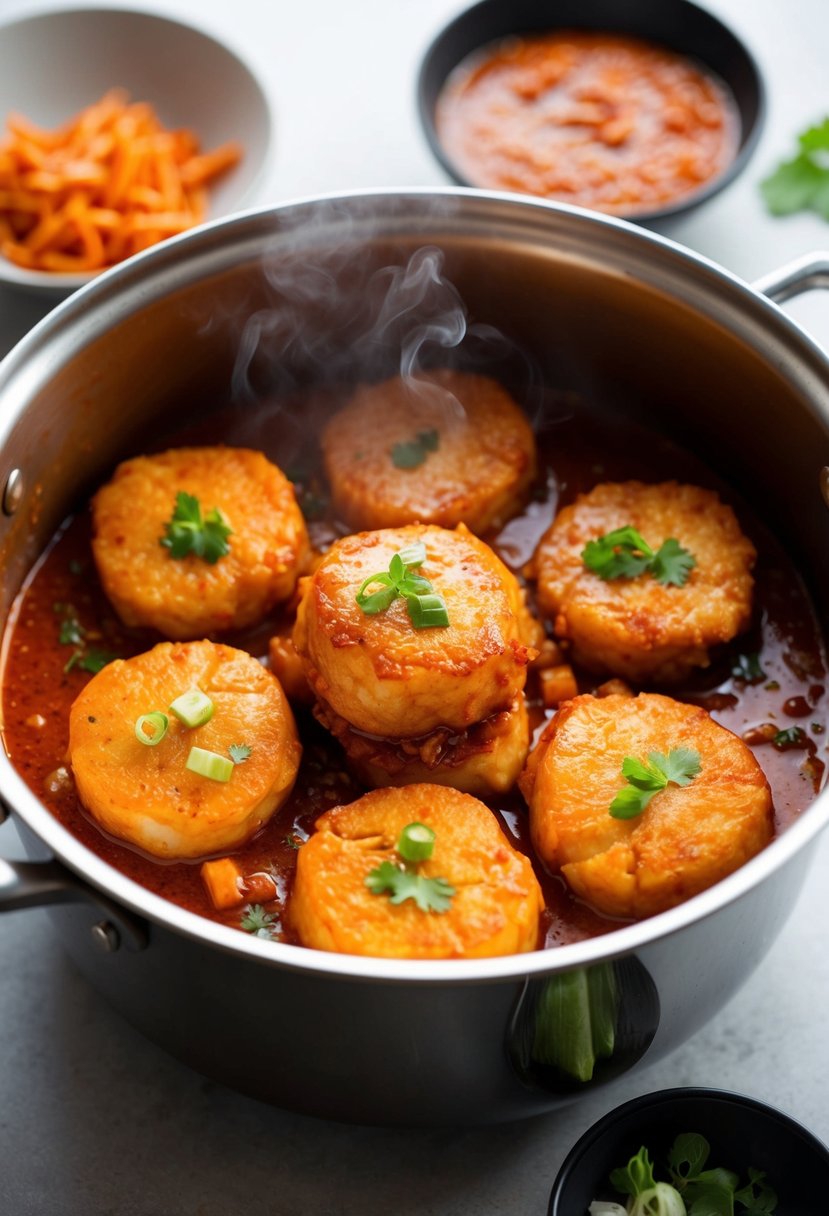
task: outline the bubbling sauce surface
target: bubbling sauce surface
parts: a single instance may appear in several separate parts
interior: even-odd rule
[[[825,649],[809,597],[787,551],[699,461],[664,438],[631,425],[597,420],[579,412],[539,434],[539,475],[532,498],[523,512],[489,540],[507,564],[520,575],[558,508],[601,481],[635,478],[648,481],[679,480],[711,486],[735,507],[742,526],[758,548],[754,613],[750,630],[713,654],[711,665],[681,687],[659,690],[706,707],[716,720],[748,741],[771,785],[778,833],[809,805],[824,783],[829,717],[829,682]],[[16,602],[7,630],[3,696],[3,741],[10,758],[34,793],[83,844],[135,881],[190,911],[238,928],[246,906],[217,913],[205,892],[197,863],[159,862],[105,835],[80,806],[66,764],[69,708],[90,675],[71,659],[78,647],[62,623],[75,620],[84,631],[83,646],[123,657],[141,653],[161,640],[157,634],[123,627],[99,587],[91,554],[89,513],[84,510],[66,522],[31,573]],[[346,770],[338,744],[302,709],[295,711],[305,753],[294,792],[279,813],[234,857],[245,876],[264,871],[276,880],[277,899],[265,905],[275,940],[295,941],[279,919],[291,886],[297,849],[324,810],[359,797],[364,791]],[[282,451],[278,411],[265,408],[254,425],[246,413],[241,443],[259,448],[292,476],[309,521],[312,543],[322,550],[347,530],[326,510],[324,485],[311,426],[303,453]],[[551,947],[608,932],[619,925],[572,897],[562,880],[535,864],[547,905],[542,924],[544,944]],[[531,856],[526,805],[516,791],[490,803],[511,843]],[[230,410],[214,414],[198,429],[176,437],[176,443],[233,443],[239,415]],[[222,639],[265,660],[270,635],[288,624],[276,616],[244,634]],[[553,711],[543,709],[532,674],[527,689],[532,723],[538,732]],[[580,692],[592,692],[603,680],[577,669]],[[735,673],[755,658],[763,675],[746,679]]]

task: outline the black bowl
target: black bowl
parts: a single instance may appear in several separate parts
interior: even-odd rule
[[[765,116],[765,88],[759,67],[746,45],[718,18],[688,0],[548,0],[484,0],[459,15],[438,34],[425,53],[419,73],[417,91],[421,123],[431,150],[451,178],[462,186],[481,186],[463,176],[448,156],[441,143],[434,123],[437,99],[450,73],[471,53],[505,37],[570,29],[591,30],[632,36],[661,45],[700,63],[727,85],[733,95],[739,113],[740,137],[737,152],[729,166],[699,189],[657,209],[627,214],[625,218],[641,223],[659,220],[692,209],[721,190],[743,170],[757,143]]]
[[[791,1117],[750,1097],[708,1088],[678,1088],[654,1092],[625,1103],[594,1124],[573,1147],[558,1173],[551,1195],[547,1216],[585,1216],[592,1199],[612,1197],[623,1203],[624,1196],[613,1195],[607,1184],[610,1171],[625,1164],[644,1144],[654,1161],[657,1180],[667,1178],[663,1164],[673,1141],[681,1132],[699,1132],[711,1145],[709,1167],[719,1166],[737,1172],[744,1183],[749,1165],[766,1173],[768,1183],[777,1191],[779,1216],[814,1216],[825,1204],[829,1188],[829,1149]]]

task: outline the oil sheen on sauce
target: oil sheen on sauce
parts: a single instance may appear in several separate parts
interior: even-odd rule
[[[661,437],[631,426],[596,422],[577,414],[539,436],[539,477],[527,508],[489,541],[520,576],[557,508],[601,481],[637,478],[648,481],[675,479],[711,486],[735,506],[743,528],[758,548],[754,617],[748,632],[713,654],[712,665],[681,687],[661,690],[706,707],[716,720],[748,741],[771,784],[778,833],[809,805],[823,784],[829,717],[826,655],[809,597],[785,549],[699,462]],[[70,705],[91,676],[71,660],[78,648],[62,622],[76,620],[84,631],[84,646],[123,657],[143,652],[160,640],[157,634],[126,628],[116,618],[97,581],[91,553],[89,514],[84,508],[64,525],[29,577],[17,601],[8,627],[3,692],[3,738],[8,754],[32,790],[75,836],[102,858],[150,890],[194,912],[239,928],[244,908],[216,913],[199,877],[199,863],[159,862],[105,835],[79,805],[65,761]],[[245,876],[265,872],[276,880],[278,898],[266,905],[276,940],[294,940],[279,918],[290,890],[297,848],[312,831],[316,817],[335,805],[354,800],[364,791],[347,772],[337,745],[306,711],[296,710],[305,752],[296,787],[287,803],[256,837],[234,855]],[[254,431],[247,414],[242,443],[259,448],[293,477],[315,547],[322,549],[347,530],[328,514],[312,434],[293,471],[281,446],[276,413],[264,409]],[[561,879],[536,867],[547,902],[542,928],[545,945],[553,946],[604,933],[617,926],[571,896]],[[526,808],[518,792],[491,803],[513,845],[531,855]],[[234,441],[234,413],[215,414],[196,432],[166,443]],[[248,633],[223,639],[265,660],[269,636],[288,625],[275,617]],[[553,711],[543,709],[531,675],[528,687],[532,719],[538,731]],[[591,692],[602,680],[578,671],[580,691]]]

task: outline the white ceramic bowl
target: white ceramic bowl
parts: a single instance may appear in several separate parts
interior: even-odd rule
[[[132,100],[151,102],[165,127],[189,127],[197,134],[202,148],[208,150],[232,139],[243,144],[243,160],[209,188],[209,219],[229,214],[256,201],[256,191],[263,178],[271,140],[271,118],[265,94],[249,68],[228,48],[196,28],[156,14],[126,9],[89,8],[42,11],[15,18],[0,26],[0,125],[12,110],[47,128],[58,126],[113,87],[126,88]],[[67,295],[95,275],[91,274],[61,274],[21,269],[0,255],[0,281],[59,297]]]

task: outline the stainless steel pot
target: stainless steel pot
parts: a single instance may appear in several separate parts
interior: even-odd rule
[[[437,246],[472,316],[514,338],[551,384],[584,392],[681,439],[727,477],[794,550],[829,632],[829,567],[813,557],[829,550],[829,362],[819,348],[770,301],[829,284],[829,257],[807,260],[752,288],[706,260],[623,222],[537,201],[469,191],[352,194],[248,213],[169,242],[95,281],[52,312],[0,365],[2,615],[61,519],[135,446],[148,423],[195,399],[245,394],[238,380],[242,323],[253,316],[260,333],[275,342],[291,315],[290,340],[280,346],[280,366],[301,383],[319,377],[322,337],[340,372],[349,345],[349,314],[363,309],[367,270],[403,262],[422,245]],[[498,1121],[542,1112],[676,1047],[729,999],[764,955],[791,910],[811,857],[813,840],[829,817],[826,793],[772,846],[721,884],[670,912],[598,939],[520,957],[429,963],[336,956],[258,940],[189,914],[146,891],[89,852],[51,816],[2,756],[0,791],[35,859],[23,864],[0,862],[0,910],[52,903],[55,928],[83,973],[132,1023],[184,1061],[233,1087],[298,1111],[361,1122],[426,1124]],[[561,1064],[562,1010],[574,990],[609,997],[611,1037],[582,1071]],[[243,360],[247,387],[258,375],[255,360]]]

